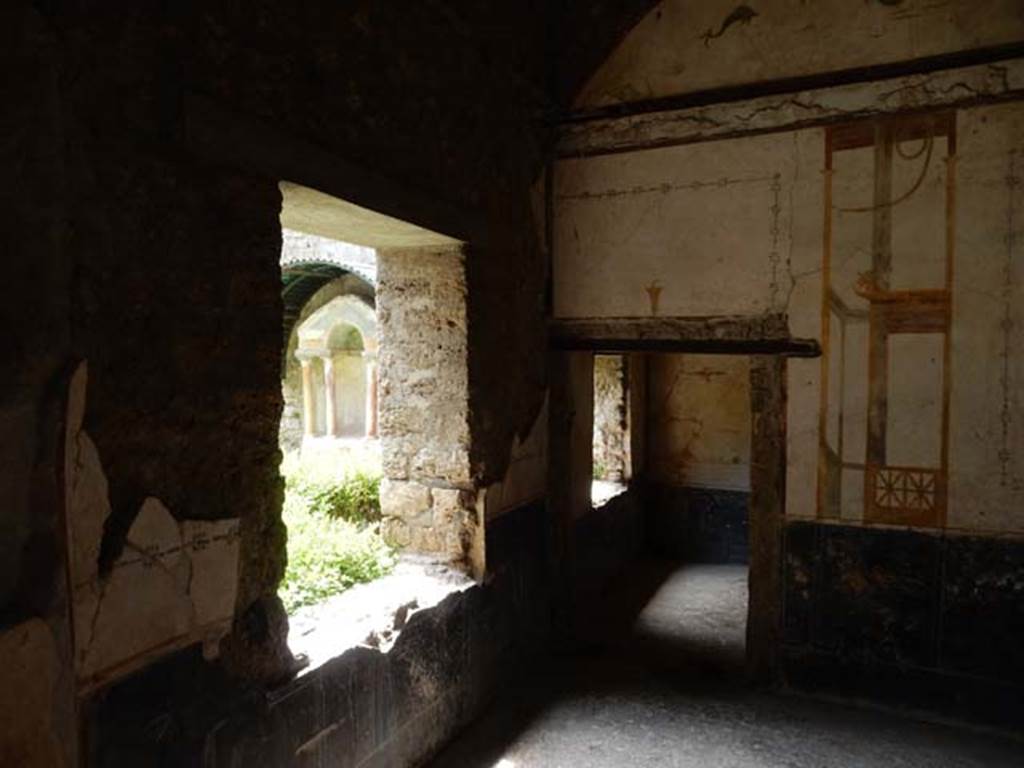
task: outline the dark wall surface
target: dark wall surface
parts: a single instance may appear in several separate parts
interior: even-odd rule
[[[568,579],[573,588],[578,610],[591,611],[603,599],[605,592],[615,579],[642,551],[645,540],[645,519],[641,493],[636,489],[631,489],[612,498],[575,521],[572,531],[572,559]]]
[[[657,483],[649,488],[647,509],[649,547],[659,554],[692,563],[723,563],[746,564],[749,560],[749,512],[750,494],[742,491],[682,487]]]
[[[786,680],[795,688],[869,700],[1017,729],[1024,727],[1019,701],[1024,700],[1024,577],[1024,541],[795,522],[785,526],[784,652]]]
[[[238,672],[268,678],[281,672],[284,618],[274,596],[285,560],[277,429],[281,409],[280,200],[276,178],[193,154],[185,139],[189,93],[347,160],[356,159],[382,175],[479,216],[492,234],[469,269],[474,456],[480,476],[501,476],[514,433],[525,431],[543,398],[543,357],[527,353],[544,345],[542,306],[546,270],[530,191],[546,161],[546,16],[540,4],[504,3],[474,10],[460,3],[257,4],[129,2],[95,4],[60,1],[7,6],[1,24],[14,57],[5,74],[4,164],[15,172],[2,189],[14,217],[3,230],[9,276],[0,289],[4,338],[0,409],[6,507],[0,514],[4,554],[0,568],[0,614],[10,621],[50,612],[59,579],[61,499],[58,455],[67,373],[79,359],[89,361],[89,381],[85,428],[97,446],[114,508],[103,541],[103,562],[115,559],[143,498],[155,495],[179,518],[241,518],[242,558],[236,657],[264,657]]]

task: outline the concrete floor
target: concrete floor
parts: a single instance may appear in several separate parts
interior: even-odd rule
[[[777,768],[1021,768],[1024,764],[1024,743],[1002,736],[904,719],[891,714],[748,690],[741,682],[746,602],[746,568],[741,566],[679,566],[646,560],[624,576],[603,614],[590,629],[603,640],[587,651],[556,659],[502,695],[495,705],[432,763],[432,768]]]

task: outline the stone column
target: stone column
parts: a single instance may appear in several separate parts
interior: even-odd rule
[[[365,437],[370,438],[377,437],[378,428],[378,384],[376,354],[368,353],[364,354],[366,374],[366,401],[365,424]]]
[[[470,431],[465,257],[460,247],[429,249],[378,249],[377,316],[378,320],[379,422],[383,475],[380,497],[383,534],[407,551],[432,554],[468,564],[476,576],[485,570],[483,508],[469,457]]]
[[[306,357],[299,357],[302,375],[303,421],[304,436],[309,437],[314,436],[315,428],[315,403],[313,379],[312,360]]]
[[[325,431],[328,436],[337,436],[336,412],[337,414],[334,371],[334,362],[332,357],[323,355],[322,359],[324,368],[325,404]]]

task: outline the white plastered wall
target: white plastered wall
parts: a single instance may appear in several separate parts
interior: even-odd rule
[[[791,336],[821,339],[825,129],[813,129],[558,161],[555,180],[554,289],[556,318],[630,317],[787,314]],[[949,499],[947,528],[983,532],[1024,532],[1024,323],[1024,104],[1014,103],[958,110],[953,271]],[[787,516],[813,518],[817,513],[820,359],[790,359],[788,369]],[[922,209],[914,226],[922,233],[946,227],[945,219]],[[893,181],[902,190],[905,179]]]
[[[904,0],[898,3],[854,2],[847,0],[753,0],[743,4],[734,0],[664,0],[648,13],[598,69],[578,97],[576,107],[589,108],[749,83],[806,76],[954,53],[973,48],[996,46],[1024,39],[1024,5],[1016,0],[946,0]]]

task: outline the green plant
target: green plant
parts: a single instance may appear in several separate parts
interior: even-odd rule
[[[376,524],[380,517],[379,491],[380,473],[369,465],[348,468],[340,474],[329,463],[303,462],[290,455],[281,466],[286,481],[283,517],[288,533],[288,565],[279,592],[288,612],[320,602],[356,584],[374,580],[389,573],[396,563],[396,553],[382,538]]]
[[[315,515],[344,519],[353,522],[368,522],[380,520],[380,506],[379,495],[380,477],[361,470],[357,470],[337,480],[327,480],[300,472],[286,479],[286,493],[296,493],[306,500],[308,511]]]
[[[357,584],[380,578],[392,570],[396,562],[395,552],[384,541],[375,527],[309,513],[293,501],[284,516],[288,532],[288,565],[279,592],[286,608],[290,612],[304,606],[316,604]]]

